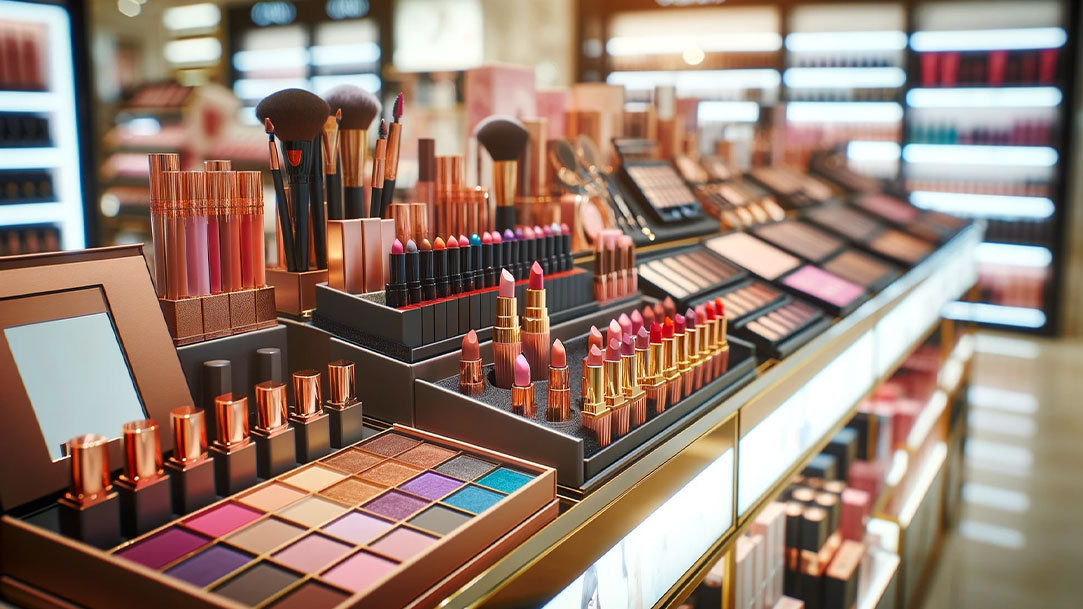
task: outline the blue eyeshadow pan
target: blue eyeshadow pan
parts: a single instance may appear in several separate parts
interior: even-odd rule
[[[513,470],[501,467],[478,480],[477,483],[483,486],[500,491],[507,494],[511,494],[529,482],[532,477]]]
[[[475,514],[480,514],[504,498],[504,495],[474,486],[469,486],[454,493],[442,501],[447,504]]]

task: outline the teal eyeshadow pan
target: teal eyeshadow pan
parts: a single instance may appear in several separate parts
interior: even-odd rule
[[[508,494],[513,493],[530,481],[533,477],[502,467],[478,479],[477,484]]]
[[[504,498],[504,495],[489,490],[474,486],[468,486],[454,493],[442,501],[451,506],[476,514],[480,514]]]

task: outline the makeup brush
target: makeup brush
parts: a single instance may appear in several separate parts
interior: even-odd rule
[[[275,127],[275,134],[282,141],[286,155],[286,174],[290,184],[292,196],[293,226],[295,245],[294,258],[297,271],[308,271],[308,255],[309,211],[311,200],[311,183],[316,177],[316,138],[330,112],[327,103],[317,96],[301,89],[286,89],[267,96],[257,105],[256,114],[260,120],[270,118]],[[289,229],[283,226],[283,232]]]
[[[287,198],[285,192],[280,164],[280,159],[275,138],[275,129],[271,118],[264,118],[265,131],[269,139],[269,165],[276,193],[276,207],[282,236],[284,256],[285,260],[283,262],[288,271],[294,272],[297,270],[295,264],[294,241]]]
[[[487,150],[493,160],[493,197],[496,206],[495,215],[495,229],[502,230],[516,227],[516,212],[514,206],[514,200],[517,186],[518,160],[522,155],[529,136],[524,126],[517,120],[511,117],[495,115],[487,118],[480,122],[475,131],[475,136],[480,144]]]
[[[322,155],[321,157],[324,175],[328,218],[334,220],[344,219],[342,196],[342,180],[338,172],[339,134],[343,111],[339,108],[334,110],[334,114],[330,116],[325,120],[322,130],[321,149]]]
[[[386,145],[387,127],[385,119],[381,119],[374,155],[373,170],[371,184],[369,211],[369,217],[383,218],[383,212],[381,208],[386,158]]]
[[[382,109],[378,99],[370,93],[354,85],[342,85],[331,90],[326,97],[331,111],[342,111],[342,119],[339,127],[338,146],[341,159],[341,178],[343,185],[343,212],[346,219],[366,217],[363,193],[363,183],[365,156],[368,146],[368,131],[372,122]]]
[[[386,212],[394,197],[394,190],[400,153],[401,135],[402,125],[400,120],[403,114],[404,104],[404,96],[401,91],[397,96],[393,106],[393,122],[389,125],[388,136],[388,142],[386,148],[386,159],[384,185],[381,206],[381,217]]]

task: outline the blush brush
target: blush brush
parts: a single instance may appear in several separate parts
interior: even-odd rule
[[[475,131],[475,136],[480,144],[486,149],[493,160],[493,197],[495,201],[495,226],[496,230],[514,229],[516,224],[516,215],[514,200],[517,187],[518,160],[522,155],[529,137],[528,131],[519,121],[511,117],[495,115],[487,118],[480,122]]]
[[[365,155],[368,148],[368,131],[373,121],[379,114],[382,108],[379,100],[369,92],[352,85],[342,85],[331,90],[327,95],[327,101],[332,111],[342,111],[342,119],[339,126],[338,142],[341,165],[341,178],[343,186],[343,218],[348,219],[362,218],[366,216],[363,184],[365,160]]]

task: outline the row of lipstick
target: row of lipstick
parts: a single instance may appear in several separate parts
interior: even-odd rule
[[[342,359],[329,364],[330,395],[325,404],[321,398],[321,373],[310,370],[295,372],[292,377],[295,408],[288,412],[286,384],[269,380],[255,385],[257,424],[249,431],[248,398],[228,393],[214,398],[215,439],[208,448],[205,411],[190,405],[172,409],[170,416],[174,445],[173,455],[163,462],[158,424],[152,419],[129,422],[121,426],[125,458],[122,472],[113,482],[109,462],[109,440],[98,433],[75,437],[66,445],[71,456],[71,487],[59,500],[61,529],[65,534],[105,548],[118,544],[122,536],[133,537],[163,525],[177,515],[186,514],[256,484],[258,479],[268,479],[362,439],[362,408],[355,396],[355,365]]]
[[[404,243],[398,239],[393,242],[389,256],[390,275],[385,294],[387,305],[397,308],[498,286],[498,271],[504,269],[513,281],[527,279],[531,265],[536,265],[541,273],[550,274],[571,270],[573,264],[569,226],[554,224],[543,227],[518,227],[513,231],[477,233],[468,238],[464,235],[448,237],[446,241],[438,236],[432,244],[426,237],[419,245],[411,238]]]
[[[631,237],[623,234],[619,229],[604,229],[595,240],[594,295],[596,301],[603,302],[631,295],[638,292],[638,276],[634,243]]]

